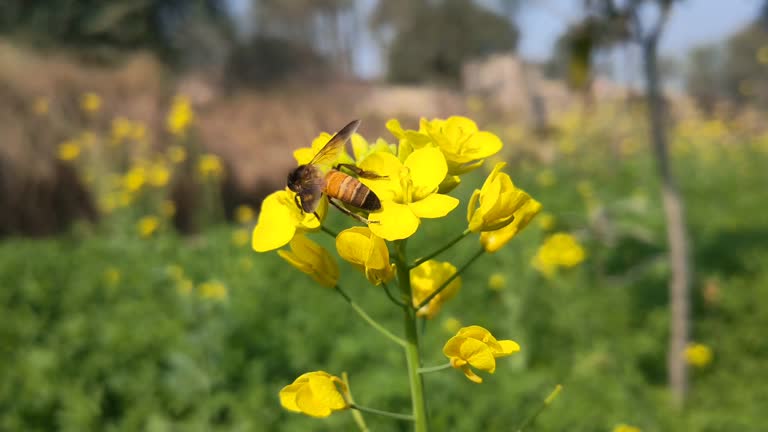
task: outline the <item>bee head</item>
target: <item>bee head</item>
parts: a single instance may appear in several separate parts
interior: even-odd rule
[[[290,190],[297,193],[301,192],[302,186],[302,181],[304,177],[304,173],[306,165],[301,165],[289,173],[287,179],[287,185]]]

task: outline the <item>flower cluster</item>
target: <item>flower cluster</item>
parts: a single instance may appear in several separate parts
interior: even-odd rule
[[[684,355],[687,363],[697,368],[703,368],[707,366],[712,362],[713,354],[712,349],[707,345],[700,343],[689,343],[685,350]]]
[[[252,248],[259,253],[276,250],[279,256],[319,284],[341,295],[360,316],[384,336],[403,347],[418,345],[416,321],[435,318],[450,300],[458,295],[463,283],[461,273],[483,254],[497,252],[529,224],[542,208],[541,204],[516,185],[504,170],[506,163],[497,163],[481,187],[472,193],[466,208],[466,228],[444,246],[415,260],[409,260],[405,240],[415,235],[425,221],[443,218],[460,206],[460,200],[449,194],[462,184],[462,177],[475,170],[502,149],[502,142],[494,133],[480,130],[471,119],[456,116],[447,119],[421,120],[418,130],[405,130],[396,119],[386,123],[398,143],[392,144],[381,138],[371,143],[351,130],[358,125],[355,121],[342,130],[341,139],[350,139],[352,152],[343,151],[337,136],[322,132],[310,145],[293,152],[298,168],[290,175],[289,187],[275,192],[264,198],[252,236]],[[450,362],[445,365],[419,370],[419,350],[406,349],[412,389],[422,385],[417,374],[454,367],[475,383],[483,381],[472,369],[495,373],[496,359],[518,353],[520,346],[512,340],[497,340],[488,330],[476,325],[462,328],[445,344],[443,352]],[[341,286],[339,266],[329,250],[310,238],[316,231],[333,236],[337,255],[360,272],[369,284],[380,288],[405,315],[407,341],[385,328],[363,310]],[[280,392],[280,402],[286,409],[316,417],[325,417],[336,411],[348,408],[364,409],[353,403],[345,383],[326,371],[305,373]],[[460,267],[434,258],[469,235],[476,235],[476,254]],[[342,206],[358,220],[368,222],[363,226],[354,226],[336,233],[325,224],[329,203]],[[426,421],[421,400],[415,400],[413,417],[389,413],[398,418],[407,417],[419,424]],[[303,211],[315,205],[305,206],[305,199],[320,200],[315,212]],[[371,208],[361,204],[371,193],[377,198]],[[461,326],[457,318],[451,318],[451,330]],[[397,293],[389,290],[392,282],[398,286]]]

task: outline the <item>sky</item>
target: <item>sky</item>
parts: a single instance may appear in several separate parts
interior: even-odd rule
[[[755,18],[764,0],[682,0],[674,5],[665,31],[660,42],[660,52],[662,56],[684,60],[688,51],[699,45],[723,40]],[[525,59],[531,61],[544,61],[551,56],[555,41],[570,23],[579,19],[582,0],[525,0],[517,20],[522,35],[518,48],[519,54]],[[376,78],[384,73],[380,53],[369,32],[361,32],[354,55],[354,67],[357,74],[364,78]],[[365,20],[378,2],[387,0],[356,0],[357,14]],[[235,16],[246,17],[249,4],[253,0],[228,0]],[[618,81],[630,83],[638,77],[628,71],[638,65],[626,65],[626,71],[620,67],[616,72]],[[498,0],[477,0],[482,4],[491,8],[498,4]]]

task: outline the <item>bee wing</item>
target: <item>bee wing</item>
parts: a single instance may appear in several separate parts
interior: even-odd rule
[[[324,170],[330,168],[338,159],[344,148],[344,145],[348,139],[352,136],[360,124],[360,120],[354,120],[348,124],[334,135],[313,158],[309,163],[309,165],[314,165],[319,167]]]

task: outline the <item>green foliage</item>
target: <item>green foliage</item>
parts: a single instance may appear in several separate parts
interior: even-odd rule
[[[639,157],[623,163],[573,155],[551,166],[558,183],[547,187],[536,184],[540,169],[515,167],[514,182],[540,200],[557,219],[557,229],[580,233],[590,256],[582,266],[550,279],[543,278],[529,264],[545,233],[533,224],[505,248],[480,260],[464,277],[464,288],[424,330],[424,362],[429,366],[445,362],[440,348],[450,335],[441,324],[446,317],[484,326],[501,337],[514,339],[522,345],[522,353],[499,363],[496,373],[477,386],[452,369],[424,376],[435,430],[509,430],[531,413],[558,382],[564,385],[563,393],[539,418],[531,430],[606,431],[621,422],[637,425],[644,431],[757,431],[764,427],[765,359],[768,349],[763,333],[768,317],[760,309],[768,297],[768,224],[760,216],[765,202],[766,156],[731,148],[711,162],[693,158],[676,160],[688,201],[690,226],[700,281],[696,283],[693,339],[711,345],[716,356],[708,368],[693,371],[691,399],[682,414],[669,411],[665,388],[665,358],[667,334],[666,266],[655,258],[663,249],[663,219],[649,160]],[[401,349],[370,331],[338,296],[291,269],[274,254],[259,255],[232,244],[230,227],[213,227],[200,237],[185,238],[166,233],[154,239],[78,235],[45,240],[8,240],[0,244],[0,430],[148,430],[152,431],[355,430],[350,414],[343,412],[321,421],[282,411],[276,392],[303,372],[322,368],[333,373],[349,372],[354,395],[359,404],[397,412],[410,410]],[[371,314],[397,333],[403,323],[383,292],[368,285],[357,271],[343,265],[342,287]],[[443,224],[426,224],[412,241],[414,248],[427,249],[467,223],[460,208]],[[229,289],[227,301],[203,298],[197,288],[186,294],[166,267],[177,264],[194,284],[217,279]],[[467,238],[443,258],[459,264],[477,246]],[[367,415],[366,420],[375,431],[404,430],[405,425]],[[639,188],[646,192],[647,205],[635,208],[625,203]],[[460,186],[459,192],[467,195],[484,180],[479,173]],[[490,289],[486,280],[495,272],[508,280],[502,290]],[[611,223],[593,224],[594,202],[598,202]],[[592,226],[614,226],[614,236],[601,236]],[[652,233],[641,241],[633,234],[640,223]],[[587,201],[579,186],[588,179],[594,194]],[[342,215],[330,218],[334,229],[350,224]],[[718,296],[706,297],[703,288],[714,284]],[[332,249],[332,238],[317,234],[315,238]],[[108,278],[109,269],[120,271],[119,281]]]
[[[389,52],[389,77],[395,82],[414,82],[435,81],[456,84],[460,78],[462,64],[473,57],[500,51],[510,51],[515,49],[518,38],[518,31],[511,22],[476,5],[471,0],[446,0],[438,2],[428,3],[415,9],[412,14],[395,15],[397,32]]]

